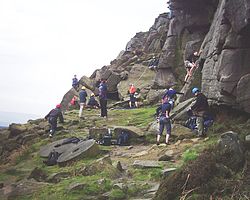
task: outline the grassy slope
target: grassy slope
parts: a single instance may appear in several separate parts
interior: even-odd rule
[[[40,168],[49,176],[56,172],[68,172],[72,174],[71,178],[65,179],[56,184],[50,184],[42,190],[30,196],[21,197],[18,199],[83,199],[88,197],[86,196],[97,196],[106,192],[110,192],[110,198],[115,199],[124,198],[124,196],[140,196],[140,192],[141,192],[150,187],[147,183],[160,181],[161,176],[161,170],[164,168],[155,169],[141,170],[130,167],[128,169],[128,173],[122,177],[123,181],[133,186],[128,190],[126,195],[121,191],[116,189],[112,189],[114,182],[110,176],[109,171],[107,170],[92,176],[84,176],[76,175],[79,170],[93,162],[97,158],[87,159],[77,162],[70,166],[61,168],[57,166],[48,167],[44,165],[41,158],[39,157],[38,152],[41,146],[51,142],[49,139],[45,139],[27,148],[23,149],[21,154],[16,158],[14,162],[1,170],[0,181],[7,183],[21,180],[29,175],[32,170],[36,167]],[[87,136],[89,127],[135,126],[145,131],[150,123],[153,121],[153,115],[155,111],[155,107],[145,108],[127,110],[113,110],[109,111],[109,119],[107,120],[98,117],[99,111],[94,110],[84,111],[87,119],[81,121],[78,123],[77,111],[72,111],[65,114],[66,121],[63,126],[65,130],[58,131],[56,137],[52,140],[72,136],[83,137]],[[238,123],[237,126],[233,126],[231,122],[229,121],[223,124],[219,123],[215,123],[214,127],[209,130],[210,139],[201,141],[195,145],[191,144],[180,148],[182,156],[177,157],[175,163],[168,163],[167,166],[172,167],[178,167],[188,161],[196,158],[201,151],[217,142],[218,135],[215,133],[220,133],[225,130],[246,131],[243,124]],[[79,190],[69,194],[67,189],[71,183],[83,183],[86,185],[83,190]],[[112,147],[102,147],[104,150],[113,151],[115,147],[111,146]],[[129,162],[129,158],[122,158],[122,162]],[[101,184],[97,183],[101,179],[106,180]],[[151,158],[157,154],[153,154],[145,158]],[[114,157],[113,163],[119,160]],[[150,143],[148,147],[153,146]]]

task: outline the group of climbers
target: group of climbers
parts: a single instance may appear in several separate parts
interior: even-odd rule
[[[185,93],[178,92],[170,86],[166,91],[162,97],[161,105],[156,109],[156,115],[158,116],[159,128],[159,133],[157,134],[156,141],[157,145],[161,144],[160,143],[160,138],[163,133],[165,126],[166,128],[166,136],[165,143],[168,144],[169,142],[169,138],[171,135],[171,126],[170,113],[174,106],[177,93],[178,94],[182,95]],[[197,126],[198,136],[204,136],[204,118],[207,114],[209,108],[207,99],[205,95],[201,93],[199,89],[195,87],[192,89],[192,93],[196,98],[195,103],[191,106],[191,110],[194,116],[196,116],[196,122]],[[101,110],[100,117],[106,118],[108,117],[107,106],[107,87],[106,80],[103,79],[98,82],[97,85],[99,93],[98,93],[100,105]],[[93,108],[99,108],[99,105],[95,98],[94,92],[90,96],[89,103],[86,103],[88,95],[86,91],[86,87],[83,85],[79,93],[79,103],[80,107],[79,114],[79,118],[85,118],[82,116],[83,110],[87,105]],[[50,135],[48,136],[52,137],[55,132],[57,125],[57,119],[58,117],[62,123],[63,119],[62,113],[60,109],[61,105],[57,105],[55,109],[51,110],[49,114],[45,117],[49,122],[51,126]],[[184,80],[184,83],[187,83],[188,78],[192,76],[193,70],[198,66],[197,61],[201,52],[195,52],[186,58],[184,62],[186,69],[187,73]],[[129,108],[138,107],[138,105],[135,94],[136,94],[136,88],[134,84],[130,84],[129,91]],[[149,65],[149,68],[156,70],[159,60],[154,56]],[[79,83],[75,74],[74,76],[72,85],[77,91],[79,87]],[[72,100],[74,104],[77,100],[77,96],[74,96]]]

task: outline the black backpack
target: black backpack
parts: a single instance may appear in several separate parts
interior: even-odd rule
[[[125,131],[122,131],[118,136],[117,141],[117,145],[124,146],[129,145],[129,133]]]
[[[49,153],[48,159],[45,161],[44,162],[46,165],[51,166],[52,166],[57,164],[58,157],[59,159],[60,154],[54,150],[53,151]]]

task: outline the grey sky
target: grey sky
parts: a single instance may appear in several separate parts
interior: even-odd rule
[[[71,87],[71,80],[74,74],[77,74],[79,78],[84,75],[89,76],[96,69],[108,64],[113,59],[124,49],[126,44],[137,32],[146,31],[153,25],[155,19],[161,13],[166,12],[167,8],[166,1],[162,0],[147,1],[142,0],[43,0],[0,0],[0,64],[1,68],[0,79],[0,111],[6,111],[27,113],[31,113],[43,116],[61,100],[63,96]]]

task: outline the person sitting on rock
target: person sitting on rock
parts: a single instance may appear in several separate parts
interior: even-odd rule
[[[163,133],[164,129],[165,126],[166,128],[166,136],[165,143],[168,144],[169,142],[169,138],[171,135],[171,123],[170,118],[171,104],[166,100],[157,108],[156,113],[156,114],[158,117],[160,125],[159,126],[159,131],[157,135],[156,142],[158,146],[160,143],[160,138]]]
[[[174,104],[177,97],[176,95],[179,94],[183,95],[185,93],[179,92],[178,92],[174,89],[170,87],[171,88],[168,88],[162,98],[162,103],[165,103],[163,102],[168,101],[171,105],[171,109],[175,108],[174,107]]]
[[[93,93],[91,93],[91,95],[87,105],[88,105],[88,107],[97,109],[98,108],[100,107],[96,99],[95,98],[95,94]]]
[[[82,86],[81,91],[79,93],[80,109],[79,112],[79,118],[84,118],[82,115],[83,108],[86,106],[87,96],[88,96],[86,91],[86,87],[84,86]]]
[[[129,107],[132,108],[133,106],[138,107],[138,104],[135,96],[136,90],[136,86],[135,88],[134,84],[130,84],[129,93],[130,100],[129,101]]]
[[[153,70],[157,70],[158,62],[159,64],[159,59],[157,59],[154,55],[152,59],[150,62],[148,68],[149,66],[149,69]]]
[[[192,94],[195,95],[196,99],[195,103],[191,106],[191,109],[193,113],[197,118],[196,120],[198,132],[198,136],[200,137],[204,135],[204,118],[205,116],[208,112],[209,107],[208,103],[207,98],[203,93],[201,93],[197,87],[194,87],[192,90]]]
[[[196,61],[197,61],[200,55],[201,51],[199,53],[196,51],[190,55],[185,59],[184,63],[186,70],[186,75],[184,79],[184,84],[186,84],[188,80],[188,78],[192,76],[193,71],[195,67],[197,67]]]
[[[61,104],[58,104],[55,109],[52,109],[45,117],[46,121],[47,119],[50,125],[51,126],[50,131],[49,137],[53,137],[54,134],[56,130],[57,126],[57,121],[58,117],[60,121],[62,124],[64,121],[64,120],[61,110]]]
[[[72,80],[72,86],[76,91],[78,89],[79,85],[79,83],[76,75],[74,75],[74,78]]]

